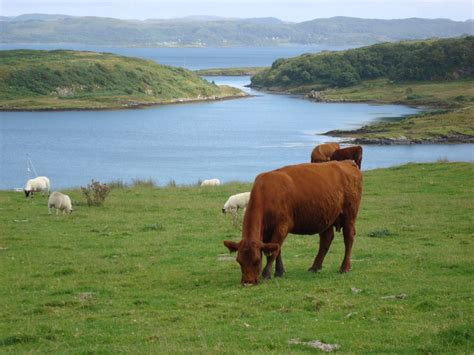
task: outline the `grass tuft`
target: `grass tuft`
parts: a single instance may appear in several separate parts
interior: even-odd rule
[[[394,233],[393,233],[389,230],[385,228],[381,229],[377,229],[368,233],[368,236],[372,238],[382,238],[387,237],[394,236]]]

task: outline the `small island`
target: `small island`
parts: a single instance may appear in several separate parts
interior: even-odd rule
[[[423,113],[406,117],[400,120],[380,122],[366,126],[354,131],[332,131],[324,133],[331,136],[344,137],[349,141],[360,144],[410,144],[433,143],[474,143],[474,72],[472,64],[474,60],[474,36],[468,36],[463,38],[385,43],[338,52],[324,52],[316,54],[307,54],[294,58],[276,60],[271,67],[261,71],[252,77],[251,87],[272,91],[304,94],[306,98],[321,102],[365,102],[381,104],[402,104],[425,108]]]
[[[135,108],[153,105],[227,99],[247,96],[247,94],[236,88],[228,86],[218,86],[203,79],[191,71],[181,68],[162,65],[150,60],[121,56],[109,53],[100,53],[83,51],[61,50],[46,51],[40,50],[10,50],[0,52],[0,110],[6,111],[53,110],[89,110]]]
[[[213,68],[194,70],[195,73],[201,76],[252,76],[257,74],[267,67],[239,67],[237,68],[233,67],[231,68]]]

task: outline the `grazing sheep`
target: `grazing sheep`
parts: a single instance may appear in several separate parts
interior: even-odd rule
[[[48,213],[51,214],[51,208],[55,208],[56,210],[56,214],[58,214],[60,209],[63,213],[61,214],[70,213],[73,211],[71,200],[69,196],[62,193],[58,191],[54,191],[50,196],[48,202]]]
[[[338,149],[340,149],[340,145],[337,143],[331,142],[333,143],[328,143],[317,145],[313,150],[311,154],[311,163],[316,163],[325,162],[329,161],[332,154]]]
[[[202,181],[202,182],[200,186],[202,187],[207,186],[219,186],[220,184],[220,180],[218,179],[209,179]]]
[[[43,196],[44,196],[44,192],[48,192],[48,196],[49,195],[50,187],[50,182],[48,178],[44,176],[40,176],[33,179],[28,180],[24,189],[25,197],[27,198],[31,193],[31,198],[35,192],[39,192],[41,191]]]
[[[229,213],[232,215],[233,223],[234,226],[237,226],[238,222],[237,218],[238,216],[238,209],[242,209],[244,215],[250,196],[250,192],[245,192],[230,196],[224,205],[223,210],[222,208],[222,213],[226,214]]]
[[[224,205],[222,211],[224,214],[228,213],[232,213],[232,214],[236,213],[240,209],[245,209],[247,206],[250,196],[250,192],[243,192],[245,193],[241,193],[230,196]]]

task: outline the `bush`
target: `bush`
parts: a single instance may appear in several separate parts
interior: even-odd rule
[[[89,206],[93,205],[97,206],[101,206],[104,202],[110,191],[110,187],[106,184],[101,183],[92,179],[91,183],[86,186],[88,187],[81,187],[81,190],[85,196]]]
[[[147,179],[134,178],[132,182],[132,186],[137,187],[154,188],[156,187],[156,183],[151,178]]]

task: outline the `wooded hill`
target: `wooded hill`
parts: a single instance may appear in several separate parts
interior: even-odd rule
[[[153,61],[104,53],[57,50],[53,51],[14,50],[10,51],[0,51],[0,109],[57,109],[80,108],[110,108],[157,103],[168,103],[178,101],[211,99],[241,94],[240,90],[228,87],[223,87],[210,83],[188,70],[182,68],[160,65]]]
[[[316,54],[307,54],[294,58],[276,60],[269,69],[263,70],[252,77],[251,83],[252,87],[260,87],[278,90],[299,89],[306,91],[313,89],[319,90],[330,87],[346,87],[358,84],[363,81],[381,78],[387,78],[395,82],[441,80],[467,78],[472,78],[474,74],[474,36],[470,36],[462,38],[433,40],[412,42],[386,43],[360,48],[337,52],[324,52]]]
[[[473,21],[454,21],[446,19],[423,19],[417,18],[390,20],[365,19],[346,17],[337,17],[307,21],[299,23],[285,22],[275,18],[234,19],[210,17],[193,17],[167,20],[153,19],[143,21],[96,17],[78,17],[59,15],[30,14],[14,17],[0,17],[0,43],[37,43],[48,44],[63,43],[120,46],[162,47],[197,46],[201,47],[212,46],[222,47],[235,46],[269,46],[295,44],[312,45],[320,44],[357,46],[390,41],[421,39],[437,37],[442,38],[474,34]]]

